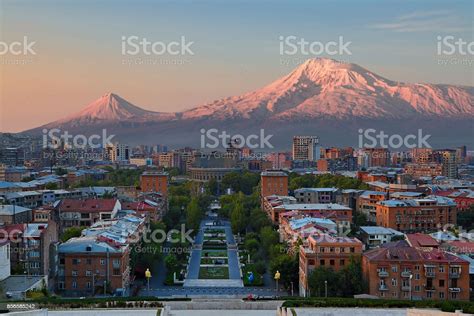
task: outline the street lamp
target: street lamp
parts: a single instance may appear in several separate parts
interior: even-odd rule
[[[410,274],[409,277],[409,299],[411,302],[412,298],[412,288],[411,290],[412,282],[413,274]]]
[[[147,280],[147,285],[148,295],[150,295],[150,279],[152,276],[150,271],[148,267],[147,270],[145,272],[145,276]]]
[[[327,299],[328,295],[327,280],[323,281],[325,282],[325,296]]]
[[[276,290],[278,293],[279,288],[278,287],[278,283],[281,276],[280,272],[277,270],[274,276],[274,278],[276,282]]]

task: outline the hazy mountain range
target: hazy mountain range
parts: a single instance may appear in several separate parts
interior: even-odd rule
[[[384,78],[356,64],[342,63],[335,60],[318,58],[309,60],[299,66],[290,73],[264,87],[242,95],[222,99],[181,112],[169,113],[149,111],[132,104],[114,93],[107,93],[77,113],[25,132],[29,134],[38,134],[44,128],[59,128],[74,133],[91,134],[106,128],[109,134],[116,134],[116,140],[131,143],[168,144],[174,147],[188,145],[199,148],[201,129],[216,128],[221,131],[246,135],[265,129],[265,134],[273,134],[271,141],[275,148],[289,147],[293,135],[318,135],[323,145],[341,146],[346,145],[357,146],[359,129],[371,128],[389,133],[396,133],[402,136],[416,132],[420,127],[425,134],[431,134],[430,143],[435,147],[465,144],[473,146],[474,142],[474,87],[420,83],[412,84],[393,81]]]

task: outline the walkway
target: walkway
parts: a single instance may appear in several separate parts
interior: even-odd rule
[[[244,287],[241,275],[238,254],[237,248],[233,234],[230,225],[229,221],[221,221],[221,225],[217,226],[206,226],[207,222],[212,224],[213,220],[203,220],[200,225],[199,233],[196,236],[188,267],[187,275],[183,287],[189,287],[226,288],[230,287],[235,288]],[[206,227],[220,229],[225,229],[227,247],[229,279],[199,279],[199,272],[204,236],[204,230]]]

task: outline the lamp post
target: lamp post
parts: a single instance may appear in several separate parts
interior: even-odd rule
[[[324,281],[325,285],[325,296],[327,299],[328,295],[327,280]]]
[[[150,271],[148,267],[147,270],[145,272],[145,276],[147,280],[147,285],[148,295],[150,295],[150,280],[151,276],[152,276]]]
[[[411,290],[412,282],[413,274],[410,274],[409,279],[409,299],[411,302],[412,298],[412,288]]]
[[[277,293],[279,291],[278,284],[279,280],[281,276],[280,272],[277,270],[274,276],[274,278],[276,282],[276,289]]]

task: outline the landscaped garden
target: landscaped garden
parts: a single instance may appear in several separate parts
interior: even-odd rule
[[[228,279],[229,277],[229,271],[227,266],[223,267],[202,267],[201,265],[199,272],[199,279]]]
[[[199,275],[199,279],[228,279],[229,277],[228,260],[226,234],[224,229],[209,228],[204,231],[203,248],[201,255]]]

